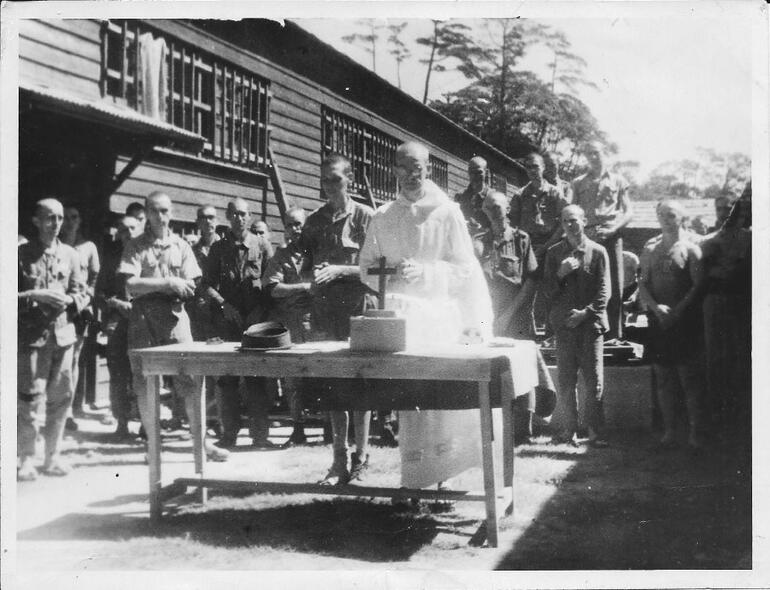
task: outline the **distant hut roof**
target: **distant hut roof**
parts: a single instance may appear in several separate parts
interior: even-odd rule
[[[639,228],[659,228],[655,209],[658,201],[632,201],[633,215],[628,227]],[[712,226],[715,222],[715,214],[713,200],[709,199],[683,199],[677,200],[685,210],[690,220],[700,215],[707,226]]]

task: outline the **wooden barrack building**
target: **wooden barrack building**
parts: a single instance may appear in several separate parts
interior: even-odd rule
[[[61,20],[23,20],[20,25],[20,115],[19,210],[20,232],[25,233],[35,200],[51,194],[77,206],[92,229],[156,189],[166,191],[175,203],[176,229],[191,229],[199,205],[214,204],[224,220],[223,208],[232,197],[249,199],[256,216],[268,222],[278,242],[282,233],[281,211],[293,203],[310,211],[321,205],[319,166],[322,156],[333,150],[347,155],[354,163],[356,186],[363,200],[379,204],[395,197],[397,187],[390,169],[397,144],[415,138],[427,144],[432,152],[432,178],[452,195],[466,186],[466,161],[477,154],[489,160],[493,184],[509,193],[527,181],[524,169],[515,161],[292,23],[281,24],[266,20],[216,21],[192,20]]]

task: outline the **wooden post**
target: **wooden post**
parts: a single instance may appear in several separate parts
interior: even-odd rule
[[[279,167],[275,158],[272,147],[268,146],[268,153],[270,161],[270,167],[269,165],[271,183],[282,220],[284,219],[287,207],[284,187]]]
[[[205,378],[201,377],[194,377],[196,386],[194,395],[197,395],[194,406],[193,416],[190,417],[191,422],[190,426],[196,474],[200,480],[205,478],[206,455],[204,446],[205,442],[206,426],[206,387]],[[200,486],[199,491],[200,502],[204,504],[207,502],[207,489]]]
[[[377,207],[374,197],[371,184],[365,172],[363,175],[365,185],[366,193],[367,200],[369,205],[372,209],[376,209]]]
[[[147,397],[146,402],[148,411],[146,428],[147,433],[150,494],[150,518],[152,523],[158,523],[162,515],[163,508],[161,494],[162,483],[161,478],[161,443],[159,417],[160,419],[160,390],[162,378],[160,375],[145,375],[145,380],[147,391]]]
[[[483,473],[485,495],[487,540],[491,547],[498,547],[498,540],[497,499],[495,477],[493,438],[493,427],[491,407],[489,382],[483,380],[479,385],[478,393],[480,414]]]

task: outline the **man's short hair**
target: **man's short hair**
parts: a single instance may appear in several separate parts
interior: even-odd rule
[[[685,211],[683,206],[677,201],[672,199],[661,199],[656,205],[655,210],[657,214],[663,206],[676,211],[682,216],[683,222],[686,217]]]
[[[40,214],[42,209],[46,209],[51,210],[53,206],[58,204],[63,210],[64,206],[58,198],[52,196],[48,196],[41,199],[37,201],[35,206],[34,215],[36,218]]]
[[[473,156],[468,162],[468,170],[475,169],[482,169],[487,170],[488,166],[486,159],[480,156]]]
[[[146,212],[145,206],[141,203],[136,201],[129,204],[126,209],[125,214],[126,215],[135,217],[139,214],[145,214]]]
[[[297,205],[291,205],[286,211],[284,215],[284,219],[288,218],[288,216],[296,214],[302,215],[303,219],[307,217],[307,213],[304,208]]]
[[[330,168],[341,163],[343,164],[343,172],[347,175],[353,176],[353,169],[350,160],[344,155],[337,153],[330,153],[321,161],[321,169]]]
[[[482,209],[489,216],[488,212],[497,211],[501,213],[504,218],[507,213],[510,205],[507,197],[503,193],[496,191],[491,191],[483,198]]]
[[[203,206],[202,206],[197,209],[196,218],[200,219],[203,215],[206,210],[211,209],[215,211],[216,214],[216,208],[212,205],[205,205]]]
[[[563,218],[564,213],[568,211],[574,211],[580,214],[583,219],[585,219],[585,212],[583,208],[579,205],[573,203],[565,206],[562,210],[560,214],[560,219]]]
[[[398,162],[399,158],[411,152],[416,156],[428,163],[429,163],[430,152],[427,146],[417,141],[408,141],[403,143],[397,147],[395,157],[396,162]]]

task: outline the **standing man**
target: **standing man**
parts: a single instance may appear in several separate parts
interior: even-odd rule
[[[651,334],[647,349],[653,364],[657,385],[657,394],[665,431],[659,445],[667,449],[675,445],[675,413],[678,390],[684,390],[689,423],[688,445],[694,449],[700,447],[699,436],[701,409],[705,391],[702,342],[701,307],[696,304],[701,256],[700,248],[688,238],[682,224],[684,209],[674,201],[661,201],[656,208],[657,218],[663,233],[645,243],[641,259],[640,297],[649,310]]]
[[[346,157],[332,153],[321,162],[321,186],[327,202],[309,216],[302,233],[303,250],[313,271],[314,288],[313,315],[314,329],[335,340],[347,340],[350,333],[350,317],[361,314],[366,307],[369,290],[361,281],[359,273],[359,256],[373,212],[371,208],[354,201],[349,191],[354,179],[351,163]],[[349,469],[347,435],[350,417],[347,411],[331,411],[330,416],[332,427],[334,458],[328,473],[320,483],[324,485],[340,485],[348,483],[360,483],[368,467],[368,441],[371,412],[352,411],[356,450],[350,458]],[[331,387],[363,387],[362,381],[324,380]]]
[[[752,230],[751,183],[745,187],[742,195],[734,204],[731,212],[719,230],[702,242],[704,295],[703,306],[705,349],[707,364],[708,405],[714,427],[720,436],[735,434],[751,437],[751,386],[752,280]]]
[[[537,317],[537,324],[546,324],[546,313],[540,297],[535,301],[541,284],[546,252],[549,247],[558,242],[563,234],[560,218],[561,211],[568,204],[559,189],[544,178],[545,163],[541,155],[533,153],[527,157],[525,164],[530,182],[511,200],[509,218],[511,226],[523,231],[529,236],[532,248],[537,264],[537,269],[532,275],[532,282],[521,294],[521,304],[523,309],[531,308],[533,317]]]
[[[610,299],[607,310],[609,321],[608,344],[615,344],[623,339],[623,316],[621,300],[623,281],[623,241],[618,232],[629,223],[632,213],[627,182],[619,175],[609,172],[606,167],[602,147],[597,143],[591,143],[585,153],[590,168],[589,172],[575,179],[572,185],[575,204],[583,208],[586,222],[585,232],[588,237],[603,246],[609,254],[611,283]]]
[[[714,226],[708,229],[708,233],[712,233],[718,231],[723,225],[729,216],[734,202],[734,200],[728,193],[718,195],[714,200],[715,213],[716,217]]]
[[[586,384],[587,412],[590,446],[606,447],[607,443],[603,436],[603,335],[608,326],[606,308],[609,297],[610,277],[608,256],[604,247],[587,238],[584,232],[586,218],[581,206],[569,205],[560,214],[565,237],[549,249],[546,256],[542,291],[549,311],[549,319],[556,336],[556,352],[559,395],[566,408],[566,429],[554,437],[554,442],[577,446],[577,385],[578,371],[582,372]]]
[[[559,176],[559,160],[557,155],[553,152],[544,152],[543,159],[545,167],[543,176],[550,184],[554,186],[562,192],[562,196],[568,204],[572,202],[573,197],[571,184]]]
[[[216,231],[217,221],[217,212],[213,206],[209,205],[198,208],[196,222],[200,233],[200,238],[192,248],[197,262],[203,272],[207,267],[207,262],[211,246],[221,239]],[[211,306],[211,300],[204,285],[199,284],[195,298],[188,303],[188,312],[190,316],[193,338],[197,341],[204,341],[214,335],[214,330]]]
[[[212,245],[204,273],[203,283],[208,296],[215,307],[214,322],[220,337],[227,341],[240,341],[243,333],[250,325],[263,321],[267,314],[267,302],[262,290],[261,279],[273,251],[267,240],[249,232],[250,215],[248,202],[239,198],[228,203],[226,216],[231,228],[224,238]],[[270,448],[274,446],[269,440],[269,421],[268,417],[271,401],[264,377],[245,377],[246,403],[250,420],[249,428],[253,446],[257,448]],[[220,411],[223,433],[219,445],[224,448],[235,447],[240,426],[239,377],[225,376],[219,378],[220,396]]]
[[[488,165],[486,160],[479,155],[470,159],[468,163],[468,174],[470,182],[465,191],[456,195],[455,200],[460,206],[461,211],[467,223],[468,230],[471,236],[477,257],[482,255],[484,237],[490,227],[490,222],[483,210],[484,200],[492,190],[488,183]]]
[[[292,342],[298,343],[308,342],[311,338],[311,316],[313,297],[313,272],[308,259],[302,250],[301,237],[306,218],[304,208],[292,207],[285,212],[284,221],[286,244],[278,248],[268,264],[262,279],[263,288],[272,301],[271,317],[283,323],[289,330]],[[302,378],[286,377],[281,380],[282,390],[286,396],[293,422],[293,431],[288,440],[288,445],[305,443],[302,391]]]
[[[508,219],[508,200],[502,193],[493,192],[485,198],[484,210],[491,222],[491,234],[488,244],[488,252],[482,263],[489,289],[494,311],[494,335],[522,339],[533,339],[535,335],[533,311],[530,303],[534,288],[533,275],[537,269],[537,263],[529,237],[525,232],[511,226]]]
[[[376,267],[381,257],[385,257],[387,266],[397,268],[396,274],[387,276],[387,309],[399,309],[407,320],[407,343],[411,346],[425,346],[437,343],[478,342],[492,337],[492,305],[480,265],[475,256],[460,208],[434,183],[428,179],[430,172],[429,150],[422,143],[408,142],[397,147],[394,170],[400,190],[397,199],[379,208],[373,217],[361,255],[361,275],[373,289],[380,279],[367,274],[367,269]],[[399,412],[402,485],[409,487],[425,487],[440,483],[479,463],[480,452],[478,434],[479,416],[477,411],[422,411]]]
[[[188,343],[193,341],[188,317],[183,304],[192,297],[201,272],[190,246],[184,239],[171,232],[169,225],[172,217],[172,204],[169,196],[161,192],[153,192],[146,199],[147,223],[145,232],[128,243],[124,250],[118,272],[125,276],[127,290],[132,299],[128,330],[128,349],[141,348],[177,343]],[[194,416],[195,388],[200,385],[189,375],[176,375],[172,377],[176,393],[184,399],[188,416]],[[133,379],[140,415],[146,431],[148,408],[146,379],[136,367],[132,367]],[[229,453],[204,441],[207,458],[214,461],[226,461]]]
[[[109,390],[112,413],[117,422],[115,436],[118,440],[128,438],[132,435],[127,427],[131,417],[133,396],[127,337],[130,312],[132,307],[125,289],[125,282],[118,273],[122,253],[129,241],[139,235],[139,222],[135,217],[126,215],[119,221],[117,229],[117,248],[112,248],[106,253],[103,267],[97,286],[97,293],[102,313],[102,329],[107,337],[105,356],[109,373]]]
[[[270,231],[266,222],[262,221],[257,221],[251,225],[250,230],[253,234],[261,237],[270,243]]]
[[[85,239],[82,233],[82,220],[78,207],[68,206],[64,208],[64,219],[60,236],[62,242],[75,249],[80,259],[81,271],[86,281],[86,293],[89,298],[89,304],[73,319],[76,330],[76,340],[73,350],[73,367],[72,372],[73,390],[71,407],[65,425],[66,430],[76,431],[78,427],[73,415],[82,415],[84,401],[94,403],[94,391],[89,386],[89,371],[92,378],[96,368],[95,331],[95,313],[93,305],[96,285],[100,270],[100,261],[96,246],[92,241]],[[84,378],[80,379],[82,365]],[[81,361],[81,355],[85,350],[85,357]]]
[[[534,253],[539,265],[542,265],[547,249],[561,239],[563,232],[561,227],[560,216],[562,209],[568,204],[557,187],[545,180],[544,175],[545,167],[543,157],[533,152],[526,158],[526,168],[530,182],[511,200],[509,218],[512,226],[525,232],[529,235]]]
[[[138,202],[132,202],[126,207],[125,215],[133,217],[138,220],[139,224],[139,229],[140,233],[145,230],[146,220],[146,208],[142,203]]]
[[[51,197],[37,202],[33,223],[38,231],[38,236],[18,248],[18,280],[17,423],[19,466],[17,477],[20,481],[37,479],[37,471],[34,464],[36,439],[44,416],[45,459],[42,470],[49,475],[64,476],[71,470],[59,453],[67,411],[70,406],[73,388],[73,349],[76,339],[75,327],[71,318],[84,309],[89,302],[79,257],[74,249],[57,239],[63,223],[63,208],[61,202]]]

